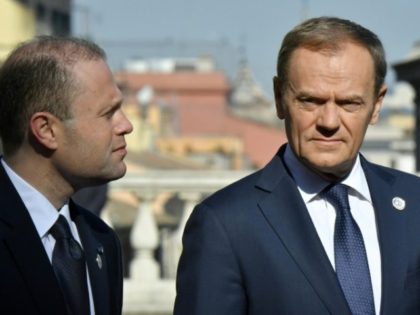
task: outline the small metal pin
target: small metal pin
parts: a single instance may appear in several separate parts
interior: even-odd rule
[[[104,253],[104,249],[103,246],[99,246],[97,249],[97,251],[99,254],[103,254]]]
[[[99,268],[100,269],[102,269],[103,264],[102,257],[103,253],[104,255],[104,250],[103,246],[99,246],[97,249],[97,252],[96,261]]]
[[[102,262],[102,258],[100,254],[98,253],[96,257],[96,261],[99,268],[100,269],[102,269],[102,264],[103,264]]]
[[[395,209],[400,210],[400,211],[405,209],[406,205],[406,204],[405,200],[400,197],[395,197],[392,199],[392,203]]]

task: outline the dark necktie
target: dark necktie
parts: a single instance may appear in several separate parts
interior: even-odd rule
[[[324,189],[323,196],[336,208],[336,217],[334,237],[335,266],[338,279],[347,301],[351,310],[354,315],[366,315],[375,314],[373,293],[368,263],[363,238],[358,226],[351,214],[348,198],[347,186],[340,184],[335,184]]]
[[[84,253],[81,247],[73,237],[68,223],[64,216],[60,215],[58,219],[50,230],[50,233],[56,241],[52,256],[52,265],[61,288],[64,294],[67,305],[68,313],[72,315],[86,315],[90,314],[85,261]]]

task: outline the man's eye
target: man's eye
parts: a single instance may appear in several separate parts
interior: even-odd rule
[[[117,108],[113,109],[112,109],[104,114],[104,117],[108,119],[110,119],[114,116],[115,112],[119,109]]]
[[[319,99],[310,97],[303,97],[305,98],[300,98],[298,99],[301,104],[307,106],[312,106],[319,105],[323,104],[323,101]]]
[[[108,111],[110,112],[106,112],[104,115],[104,117],[108,119],[112,118],[113,114],[113,111]]]
[[[355,101],[347,101],[345,102],[341,102],[343,103],[339,104],[341,108],[342,108],[346,111],[351,112],[355,112],[359,110],[362,104],[362,103]]]

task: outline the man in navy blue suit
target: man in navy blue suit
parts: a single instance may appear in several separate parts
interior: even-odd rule
[[[417,177],[370,163],[359,153],[368,125],[377,122],[387,88],[384,84],[386,65],[383,47],[377,36],[365,28],[351,21],[330,17],[321,17],[305,21],[289,32],[284,39],[278,56],[277,75],[274,79],[274,90],[278,117],[284,119],[288,141],[263,169],[215,193],[197,206],[190,217],[184,233],[182,254],[177,275],[177,294],[174,315],[227,315],[380,314],[387,315],[420,313],[420,181]]]

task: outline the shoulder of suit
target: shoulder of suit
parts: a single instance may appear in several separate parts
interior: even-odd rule
[[[365,162],[371,170],[384,177],[393,177],[395,181],[399,181],[401,180],[409,182],[413,181],[418,183],[419,184],[420,180],[419,176],[415,174],[409,173],[403,171],[388,167],[373,163],[369,162]]]
[[[236,181],[217,191],[205,199],[202,203],[211,208],[215,207],[220,208],[224,206],[231,206],[234,204],[240,203],[252,199],[257,193],[256,185],[261,173],[261,169]]]
[[[84,218],[87,224],[93,229],[99,232],[104,233],[114,233],[114,230],[110,227],[99,217],[95,214],[88,210],[78,205],[76,205],[80,213]]]

